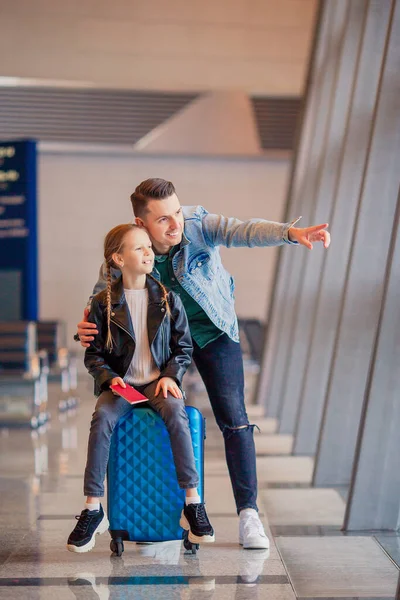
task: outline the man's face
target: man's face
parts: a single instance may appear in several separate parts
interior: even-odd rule
[[[149,201],[147,206],[148,212],[141,218],[137,218],[136,221],[141,226],[145,227],[152,241],[154,248],[157,253],[168,253],[169,249],[181,242],[184,228],[184,220],[180,203],[175,193],[167,198],[162,200],[154,199]]]

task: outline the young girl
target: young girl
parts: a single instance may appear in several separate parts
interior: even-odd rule
[[[87,462],[84,478],[85,507],[68,539],[67,549],[74,552],[87,552],[95,546],[95,535],[104,533],[110,525],[99,500],[104,496],[104,484],[112,432],[119,419],[133,407],[126,400],[111,391],[110,385],[129,383],[149,399],[149,404],[160,414],[168,429],[179,486],[187,491],[180,523],[189,533],[189,539],[194,543],[214,542],[214,532],[207,516],[204,504],[200,502],[197,489],[199,481],[194,459],[190,430],[180,387],[183,376],[191,361],[192,345],[186,314],[179,297],[171,292],[150,275],[153,268],[154,256],[150,240],[145,230],[130,223],[115,227],[106,235],[104,246],[104,255],[107,268],[107,288],[92,298],[90,320],[96,324],[99,332],[85,354],[85,364],[95,381],[95,391],[98,398],[90,429]],[[123,276],[111,285],[111,267],[119,269]]]

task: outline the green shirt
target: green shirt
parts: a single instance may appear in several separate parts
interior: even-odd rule
[[[188,319],[191,335],[193,339],[200,348],[204,348],[208,344],[224,334],[210,319],[197,302],[187,293],[176,279],[173,271],[172,262],[173,255],[179,250],[179,245],[172,247],[168,255],[155,255],[155,266],[160,275],[161,282],[168,288],[179,295],[184,306]]]

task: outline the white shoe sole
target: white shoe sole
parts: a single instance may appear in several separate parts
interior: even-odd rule
[[[268,550],[270,546],[268,537],[266,540],[262,540],[257,542],[254,542],[250,541],[245,544],[243,540],[244,539],[239,538],[239,544],[245,549],[264,550]]]
[[[70,552],[81,553],[89,552],[94,548],[96,535],[99,535],[104,533],[108,530],[109,526],[109,522],[107,517],[105,514],[103,518],[99,524],[89,542],[83,546],[76,546],[71,544],[67,544],[67,548]]]
[[[191,532],[189,523],[183,512],[182,512],[180,520],[180,525],[184,530],[188,531],[188,539],[191,543],[195,544],[199,544],[214,543],[215,541],[215,535],[196,536]]]

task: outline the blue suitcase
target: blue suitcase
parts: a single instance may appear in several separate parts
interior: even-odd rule
[[[123,541],[150,542],[184,539],[185,548],[195,553],[199,546],[190,543],[179,522],[185,499],[185,491],[179,488],[170,443],[170,438],[164,423],[159,415],[149,407],[134,407],[129,413],[120,419],[112,435],[107,475],[108,489],[108,513],[111,538],[110,548],[117,556],[121,556],[124,549]],[[204,455],[205,419],[197,408],[188,406],[186,410],[188,415],[191,433],[196,466],[200,479],[199,494],[204,502]]]

